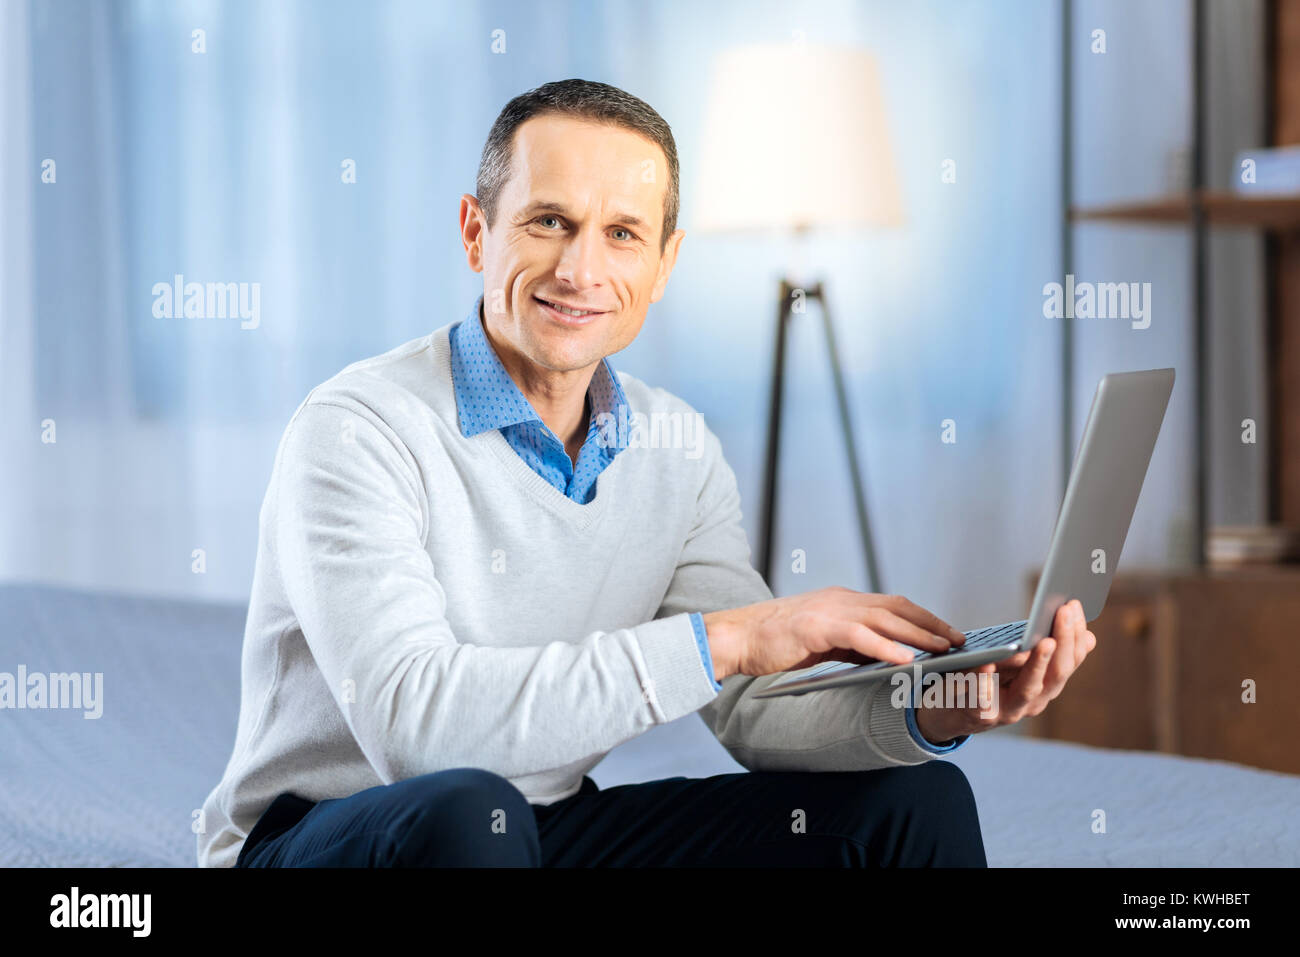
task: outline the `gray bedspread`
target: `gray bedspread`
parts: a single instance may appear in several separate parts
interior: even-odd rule
[[[235,733],[244,607],[237,605],[107,595],[36,585],[0,585],[0,673],[103,673],[102,717],[88,719],[77,709],[0,710],[0,866],[195,866],[194,814],[226,765]],[[999,732],[977,737],[953,757],[974,785],[991,865],[1282,865],[1300,865],[1300,778],[1216,762],[1030,740]],[[700,776],[741,770],[693,714],[616,748],[591,775],[601,787],[677,775]],[[1091,828],[1095,808],[1105,810],[1107,831],[1098,835]]]

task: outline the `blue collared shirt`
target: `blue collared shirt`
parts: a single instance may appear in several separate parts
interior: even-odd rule
[[[595,496],[598,477],[622,449],[618,444],[597,442],[599,415],[604,412],[617,417],[619,405],[628,405],[624,393],[607,357],[598,364],[586,394],[591,410],[588,432],[575,463],[569,456],[562,441],[549,429],[508,374],[483,330],[481,309],[484,297],[479,296],[466,319],[452,327],[449,338],[452,374],[460,429],[466,439],[493,429],[499,430],[517,454],[536,472],[567,497],[581,504],[589,504]],[[701,613],[690,614],[699,653],[715,692],[723,690],[716,678]],[[936,753],[951,751],[965,741],[964,737],[946,746],[936,746],[924,740],[916,726],[911,706],[907,707],[907,725],[919,746]]]

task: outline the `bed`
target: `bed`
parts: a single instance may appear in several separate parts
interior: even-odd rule
[[[103,672],[103,714],[87,720],[82,709],[0,710],[0,866],[195,867],[193,816],[223,771],[233,740],[238,711],[240,654],[245,610],[242,605],[123,596],[28,584],[0,585],[0,672]],[[1002,730],[975,737],[950,759],[965,771],[976,797],[991,866],[1295,866],[1300,863],[1300,777],[1219,762],[1033,740]],[[601,787],[678,775],[701,776],[742,770],[693,715],[656,729],[612,751],[591,775]],[[1106,811],[1106,833],[1093,833],[1093,810]]]

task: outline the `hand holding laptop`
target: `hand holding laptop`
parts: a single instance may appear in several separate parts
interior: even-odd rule
[[[1050,637],[1043,638],[1030,650],[1023,651],[1001,661],[986,663],[966,673],[997,673],[998,690],[987,707],[976,701],[965,707],[939,708],[917,708],[915,715],[918,729],[927,740],[935,744],[945,743],[959,736],[986,731],[999,726],[1016,723],[1024,717],[1038,715],[1061,693],[1067,681],[1097,644],[1096,635],[1089,630],[1081,601],[1074,599],[1062,605],[1056,612]]]

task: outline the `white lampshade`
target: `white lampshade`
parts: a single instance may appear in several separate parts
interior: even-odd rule
[[[713,65],[695,193],[691,200],[695,229],[702,231],[763,230],[796,231],[824,226],[897,226],[903,221],[900,193],[888,131],[882,90],[874,58],[862,50],[806,44],[745,46],[722,53]]]

